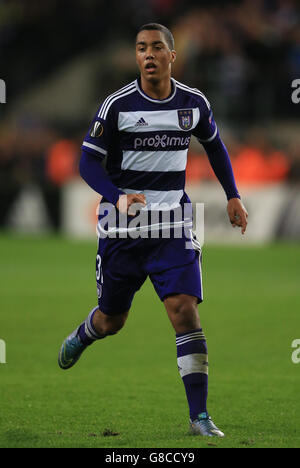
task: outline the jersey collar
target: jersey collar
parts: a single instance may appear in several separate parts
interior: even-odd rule
[[[164,99],[165,100],[154,99],[145,94],[141,88],[140,84],[140,80],[138,77],[135,82],[137,91],[142,95],[142,97],[146,99],[151,102],[159,104],[167,103],[173,99],[175,95],[177,90],[176,86],[176,82],[171,76],[171,81],[172,89],[171,93],[168,98]]]

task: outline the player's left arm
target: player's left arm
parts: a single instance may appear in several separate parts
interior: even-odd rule
[[[218,131],[214,139],[214,140],[210,142],[202,143],[208,156],[212,169],[220,182],[226,194],[228,202],[227,207],[227,212],[231,223],[234,228],[236,226],[241,227],[241,233],[244,234],[246,230],[248,213],[241,200],[241,198],[236,185],[230,158],[227,150],[219,135]]]
[[[247,226],[247,221],[248,213],[242,202],[239,198],[232,198],[228,200],[227,211],[230,221],[233,227],[237,226],[242,228],[241,229],[241,233],[244,234],[246,230]]]
[[[226,194],[228,202],[227,211],[230,221],[233,227],[237,226],[241,228],[241,233],[244,234],[246,230],[248,213],[241,200],[236,184],[230,159],[227,149],[222,141],[208,101],[205,100],[202,104],[200,111],[201,118],[193,133],[201,144],[202,144],[208,156],[210,164],[215,174],[222,186]]]

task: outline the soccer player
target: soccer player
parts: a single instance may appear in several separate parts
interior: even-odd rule
[[[136,60],[140,73],[139,78],[106,98],[98,110],[83,143],[80,164],[80,174],[87,184],[102,196],[98,226],[98,248],[96,260],[96,277],[98,293],[98,304],[81,324],[65,339],[60,349],[58,361],[63,370],[73,366],[86,348],[96,341],[117,333],[125,324],[135,293],[149,276],[159,297],[163,303],[176,335],[178,369],[184,385],[189,409],[191,433],[207,436],[224,437],[223,433],[213,422],[207,410],[208,378],[208,363],[206,339],[200,323],[198,305],[203,299],[201,276],[201,249],[190,229],[190,219],[183,207],[192,205],[184,190],[187,154],[191,136],[195,135],[204,147],[212,167],[224,190],[228,201],[227,210],[232,226],[239,226],[243,235],[247,224],[247,212],[242,203],[236,186],[228,153],[220,138],[209,102],[202,92],[177,81],[171,76],[171,68],[176,58],[173,35],[166,27],[153,23],[141,27],[136,37]],[[146,214],[143,223],[132,223],[142,213]],[[106,170],[102,167],[101,160],[107,156]],[[192,248],[186,248],[189,231]],[[152,213],[158,213],[158,218],[153,223]],[[116,221],[113,227],[110,221],[110,213]],[[165,217],[166,207],[169,207],[169,219]],[[112,208],[101,210],[103,206]],[[178,219],[178,211],[183,214]]]

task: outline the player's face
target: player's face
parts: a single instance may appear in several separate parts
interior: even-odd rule
[[[156,30],[146,30],[141,32],[137,35],[136,44],[136,61],[141,73],[142,78],[151,82],[158,82],[171,75],[171,64],[174,63],[176,56],[176,52],[170,50],[163,33]]]

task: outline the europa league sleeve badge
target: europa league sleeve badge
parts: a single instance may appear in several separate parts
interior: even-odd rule
[[[95,121],[89,133],[90,136],[94,138],[98,138],[102,135],[104,130],[103,126],[100,121]]]

